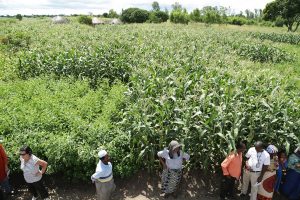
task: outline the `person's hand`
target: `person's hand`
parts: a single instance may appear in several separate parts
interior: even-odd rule
[[[259,176],[257,180],[258,184],[259,183],[261,182],[263,177],[261,176]]]
[[[300,168],[300,163],[297,163],[296,166],[296,168]]]
[[[167,169],[167,165],[165,163],[163,166],[163,169]]]

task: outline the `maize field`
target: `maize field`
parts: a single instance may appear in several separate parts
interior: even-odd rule
[[[201,24],[177,25],[167,23],[159,24],[104,25],[93,27],[82,25],[72,19],[70,24],[52,24],[50,19],[25,19],[14,23],[0,23],[0,136],[4,138],[4,145],[11,160],[10,164],[14,173],[19,171],[18,149],[24,144],[31,146],[34,153],[49,163],[48,173],[63,173],[68,177],[88,179],[94,170],[97,159],[97,152],[101,147],[108,150],[114,164],[114,173],[118,176],[127,177],[141,169],[156,170],[160,166],[155,154],[175,138],[184,144],[184,150],[192,156],[188,168],[214,172],[220,169],[220,162],[239,140],[247,140],[249,146],[259,139],[290,151],[300,142],[300,57],[299,34],[287,34],[284,29],[269,28],[263,32],[259,32],[259,27],[251,26],[247,28],[223,25],[207,26]]]

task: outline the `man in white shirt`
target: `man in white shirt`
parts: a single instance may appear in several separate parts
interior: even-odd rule
[[[256,200],[257,196],[258,186],[261,182],[265,172],[270,164],[270,156],[263,148],[263,144],[261,141],[257,141],[259,142],[256,142],[254,147],[251,147],[245,155],[248,160],[247,160],[246,164],[246,168],[249,169],[249,174],[245,177],[243,179],[243,183],[242,192],[241,196],[245,196],[247,193],[249,181],[251,182],[251,195],[250,200]]]
[[[91,180],[95,183],[97,196],[97,200],[109,200],[113,191],[114,191],[116,187],[114,183],[112,169],[112,165],[109,161],[110,159],[107,152],[105,150],[101,150],[98,154],[100,160],[97,165],[96,170],[96,172],[91,176]]]

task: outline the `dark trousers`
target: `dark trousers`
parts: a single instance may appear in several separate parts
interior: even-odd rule
[[[225,199],[225,197],[229,197],[233,196],[235,184],[235,178],[233,177],[227,178],[229,177],[223,176],[221,183],[220,192],[220,197],[221,199]]]
[[[39,193],[42,199],[49,197],[49,196],[48,192],[43,184],[42,180],[40,180],[40,181],[32,183],[27,183],[30,193],[33,194],[34,197],[38,197],[38,195]]]

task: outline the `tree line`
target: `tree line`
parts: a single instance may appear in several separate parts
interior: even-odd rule
[[[156,0],[152,4],[152,8],[150,11],[138,8],[129,8],[122,10],[120,15],[112,9],[100,15],[95,15],[99,17],[110,18],[120,18],[125,23],[143,23],[147,22],[154,23],[161,23],[170,20],[170,22],[175,23],[187,24],[190,22],[199,22],[207,24],[228,24],[239,25],[241,26],[245,24],[250,25],[254,25],[275,26],[280,27],[287,26],[288,30],[294,32],[297,30],[300,24],[300,0],[275,0],[272,2],[267,4],[264,10],[260,9],[255,9],[254,12],[248,9],[237,14],[231,12],[230,8],[213,6],[206,6],[201,9],[197,8],[189,13],[186,8],[185,8],[177,2],[172,5],[172,9],[170,12],[166,9],[162,11],[159,4]],[[19,14],[14,17],[22,21],[22,16]],[[35,15],[25,17],[37,17]],[[54,15],[42,15],[50,17]],[[79,16],[75,14],[70,16]]]

